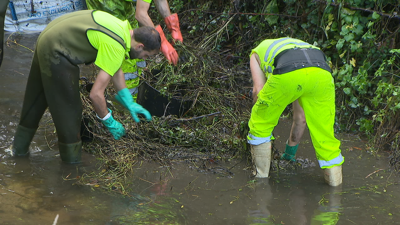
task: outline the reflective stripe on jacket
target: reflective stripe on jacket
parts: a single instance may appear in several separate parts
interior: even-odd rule
[[[281,38],[277,39],[267,39],[260,43],[257,47],[253,49],[251,53],[257,53],[260,59],[261,63],[261,68],[268,78],[273,72],[274,68],[274,61],[276,56],[283,51],[290,49],[297,48],[309,48],[321,50],[319,48],[312,45],[301,40],[292,38]]]

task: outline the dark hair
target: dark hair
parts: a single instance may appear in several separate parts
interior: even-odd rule
[[[134,34],[133,34],[135,41],[143,44],[144,46],[143,50],[148,51],[159,50],[161,46],[161,39],[159,33],[152,27],[148,26],[145,26],[134,29]]]

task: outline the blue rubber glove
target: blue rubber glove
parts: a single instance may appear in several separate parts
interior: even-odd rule
[[[140,105],[134,102],[131,94],[127,88],[124,88],[117,93],[116,99],[125,107],[129,110],[135,122],[140,122],[139,118],[138,118],[137,114],[143,114],[149,122],[152,119],[151,114],[145,109]]]
[[[126,134],[125,129],[122,124],[117,121],[113,118],[111,114],[112,112],[109,108],[109,114],[106,115],[105,119],[99,118],[103,121],[102,122],[108,129],[113,136],[115,140],[119,140],[120,138]]]
[[[126,108],[128,109],[128,107],[118,94],[115,96],[115,99],[120,103]]]

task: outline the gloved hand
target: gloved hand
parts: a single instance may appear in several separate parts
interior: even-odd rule
[[[129,110],[135,122],[140,122],[139,118],[138,118],[137,114],[143,114],[149,122],[152,119],[151,114],[145,109],[140,105],[134,102],[131,94],[127,88],[124,88],[118,92],[116,98],[123,106]]]
[[[170,44],[166,38],[164,33],[160,25],[157,25],[155,29],[159,32],[161,39],[161,50],[170,63],[172,63],[176,66],[179,58],[178,54],[171,44]]]
[[[295,157],[299,144],[298,144],[295,146],[289,146],[287,142],[286,145],[286,146],[284,154],[281,157],[281,159],[294,162],[296,161]]]
[[[97,117],[102,120],[102,122],[108,129],[113,136],[115,140],[119,140],[120,138],[126,134],[125,129],[122,124],[115,120],[114,119],[111,114],[112,114],[112,111],[109,109],[108,108],[109,112],[104,118]]]
[[[176,41],[179,41],[183,43],[183,38],[180,29],[178,16],[176,13],[169,16],[164,19],[168,29],[171,33],[172,38]]]

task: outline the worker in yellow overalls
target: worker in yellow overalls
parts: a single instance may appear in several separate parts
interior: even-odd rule
[[[324,54],[319,48],[300,40],[291,38],[266,39],[252,50],[250,57],[250,65],[253,82],[253,106],[249,123],[248,142],[251,146],[251,152],[255,169],[256,177],[268,177],[271,159],[271,148],[272,132],[286,106],[293,102],[295,106],[295,117],[301,118],[302,113],[309,128],[312,141],[320,167],[324,169],[326,181],[332,186],[336,186],[342,183],[342,165],[344,161],[340,148],[340,141],[335,138],[334,133],[335,103],[335,87],[331,71]],[[292,159],[296,152],[299,138],[295,138],[297,143],[290,142],[285,152],[287,158]],[[305,125],[298,123],[292,127],[291,136],[294,134],[301,137]]]

